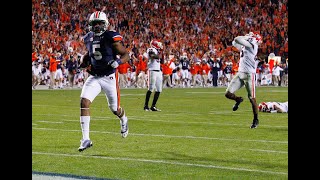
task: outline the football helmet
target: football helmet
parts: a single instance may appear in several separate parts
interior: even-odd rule
[[[268,107],[266,103],[264,102],[260,102],[262,103],[259,103],[258,107],[259,111],[264,112],[266,112],[268,109]]]
[[[260,34],[256,32],[249,32],[249,33],[244,36],[246,36],[254,38],[257,42],[259,44],[263,43],[262,42],[262,38]]]
[[[262,38],[260,34],[258,33],[254,33],[254,34],[253,38],[254,36],[257,41],[259,45],[260,44],[262,43]]]
[[[100,35],[107,30],[108,27],[110,23],[109,22],[107,17],[105,13],[101,11],[96,11],[90,15],[89,22],[89,30],[95,33],[95,35]]]
[[[150,43],[150,45],[153,49],[154,48],[158,50],[162,50],[163,48],[163,47],[162,43],[156,40],[152,40]]]

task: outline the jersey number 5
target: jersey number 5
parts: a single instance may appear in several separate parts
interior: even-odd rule
[[[100,44],[93,44],[92,47],[93,54],[95,59],[97,60],[101,60],[102,59],[102,55],[100,51],[97,50],[100,49]]]

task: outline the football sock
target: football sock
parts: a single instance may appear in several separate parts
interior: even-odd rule
[[[149,101],[150,97],[150,96],[152,92],[148,90],[146,94],[145,102],[145,106],[148,106]]]
[[[125,114],[119,119],[123,122],[121,123],[127,123],[128,119]]]
[[[90,140],[89,135],[89,130],[90,120],[90,116],[80,116],[80,123],[82,131],[83,140],[88,140],[86,139]]]
[[[153,100],[152,105],[151,107],[155,106],[159,97],[160,93],[161,92],[155,92]]]
[[[120,120],[124,123],[126,123],[128,119],[127,118],[125,114],[125,113],[124,109],[120,107],[121,109],[121,111],[120,116],[118,116]]]

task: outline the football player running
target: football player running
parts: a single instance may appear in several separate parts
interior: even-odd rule
[[[123,108],[120,105],[120,94],[118,80],[118,72],[116,68],[121,64],[122,64],[130,60],[129,55],[122,43],[123,37],[117,32],[113,30],[110,30],[109,22],[105,13],[101,11],[97,11],[92,13],[89,19],[89,31],[83,38],[84,42],[88,52],[80,59],[80,67],[86,67],[90,75],[85,82],[82,89],[80,97],[81,97],[80,104],[81,108],[80,123],[82,131],[82,137],[80,146],[78,149],[80,152],[92,146],[92,142],[89,137],[90,115],[90,106],[94,99],[102,90],[105,94],[108,104],[109,109],[120,119],[121,133],[123,138],[127,137],[129,129],[128,128],[128,119]]]
[[[161,42],[156,40],[152,40],[150,43],[150,48],[148,48],[146,53],[144,53],[144,57],[148,59],[148,65],[147,63],[148,70],[147,74],[148,76],[148,90],[146,94],[144,108],[145,111],[162,111],[156,107],[156,104],[158,100],[159,96],[162,91],[162,87],[163,79],[162,72],[160,68],[161,66],[162,65],[159,65],[164,63],[163,57],[160,58],[162,55],[163,46]],[[154,90],[155,91],[152,104],[150,108],[149,110],[149,101],[151,94]]]
[[[255,128],[259,125],[258,114],[258,106],[256,102],[255,79],[255,75],[257,66],[259,61],[255,58],[258,52],[258,46],[262,43],[262,39],[260,35],[256,33],[251,32],[244,36],[237,36],[231,44],[236,47],[240,52],[239,68],[237,74],[234,76],[226,90],[225,97],[232,100],[237,101],[233,107],[233,111],[237,110],[241,102],[243,102],[243,98],[235,95],[235,92],[241,88],[241,87],[245,86],[252,108],[253,114],[253,121],[250,128]]]

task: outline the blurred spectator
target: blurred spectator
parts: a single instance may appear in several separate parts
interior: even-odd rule
[[[32,0],[32,46],[43,58],[47,53],[60,52],[64,56],[69,49],[77,53],[84,54],[85,46],[81,43],[81,38],[88,30],[88,21],[89,16],[93,11],[98,9],[106,12],[112,27],[123,35],[125,46],[130,48],[138,58],[137,52],[141,49],[145,50],[152,38],[159,38],[163,39],[166,46],[166,51],[179,57],[184,53],[196,63],[202,59],[208,51],[212,53],[223,61],[222,57],[232,51],[231,43],[234,37],[253,31],[257,31],[262,35],[264,42],[258,55],[262,57],[272,52],[287,59],[288,57],[288,0],[279,0],[275,1],[265,0],[245,1],[247,0],[223,1],[195,1],[173,0],[167,1],[125,0],[121,1],[111,0],[102,0],[100,5],[96,1],[86,0],[74,0],[62,1],[40,0]],[[237,68],[237,64],[233,63],[233,73]]]

